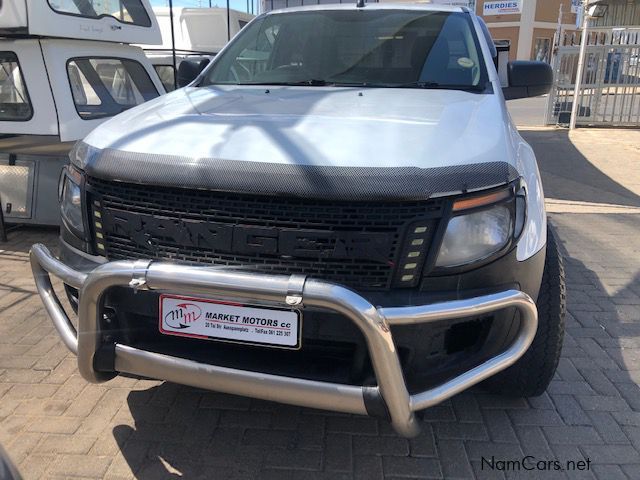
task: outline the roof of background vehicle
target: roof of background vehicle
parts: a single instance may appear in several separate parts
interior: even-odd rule
[[[435,4],[427,3],[369,3],[364,7],[357,7],[355,0],[351,3],[333,4],[326,4],[302,6],[274,10],[266,13],[267,15],[274,14],[303,11],[332,10],[403,10],[436,11],[451,12],[464,12],[463,8],[459,7]]]

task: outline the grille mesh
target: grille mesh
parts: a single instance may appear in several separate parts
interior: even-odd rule
[[[389,289],[393,280],[397,259],[406,227],[419,220],[432,225],[442,214],[443,202],[439,200],[396,202],[357,202],[269,196],[150,186],[105,181],[90,177],[88,181],[88,191],[92,199],[99,201],[103,213],[131,212],[143,217],[161,217],[171,219],[271,228],[294,229],[323,232],[343,232],[384,233],[392,238],[386,259],[284,257],[278,254],[225,252],[181,244],[159,232],[152,232],[153,249],[145,248],[131,238],[105,225],[103,233],[106,255],[111,260],[146,258],[179,261],[184,263],[230,266],[271,273],[303,273],[309,276],[340,283],[356,289]]]

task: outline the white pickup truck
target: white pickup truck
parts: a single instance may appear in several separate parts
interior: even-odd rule
[[[104,382],[121,373],[164,379],[197,387],[323,409],[378,416],[389,420],[398,433],[411,437],[420,429],[415,414],[478,383],[507,395],[540,395],[551,381],[560,355],[564,326],[565,294],[563,266],[545,216],[543,192],[534,152],[519,135],[506,110],[505,99],[544,94],[553,78],[548,64],[516,61],[507,65],[508,86],[502,88],[496,68],[496,52],[484,22],[468,9],[439,6],[378,4],[304,7],[265,13],[248,24],[203,71],[194,63],[188,86],[134,108],[102,124],[74,148],[61,187],[63,227],[60,258],[54,258],[42,244],[32,247],[32,263],[38,290],[66,346],[77,355],[81,376],[92,382]],[[51,289],[50,274],[61,277],[78,316],[77,329]]]

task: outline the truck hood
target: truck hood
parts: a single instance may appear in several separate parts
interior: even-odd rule
[[[211,169],[238,170],[254,176],[268,171],[274,176],[313,171],[323,176],[363,174],[388,177],[391,171],[411,177],[427,175],[436,171],[459,176],[462,170],[472,175],[492,174],[476,186],[482,189],[517,177],[508,129],[508,120],[499,96],[447,90],[312,87],[216,86],[184,88],[127,111],[96,128],[85,140],[86,145],[109,155],[94,155],[86,167],[95,175],[114,177],[119,180],[171,184],[169,171],[180,165],[173,175],[179,186],[227,188],[204,180]],[[434,187],[420,194],[435,194]],[[286,188],[280,181],[279,192]],[[470,183],[464,178],[457,183]],[[438,188],[454,188],[448,184]]]

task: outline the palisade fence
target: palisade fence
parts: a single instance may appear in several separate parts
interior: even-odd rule
[[[630,126],[640,126],[640,27],[612,28],[595,27],[589,30],[583,73],[583,77],[578,99],[577,125]],[[554,70],[554,87],[549,96],[546,117],[546,124],[568,124],[572,107],[581,38],[581,32],[573,32],[564,35],[559,43],[552,65]]]

